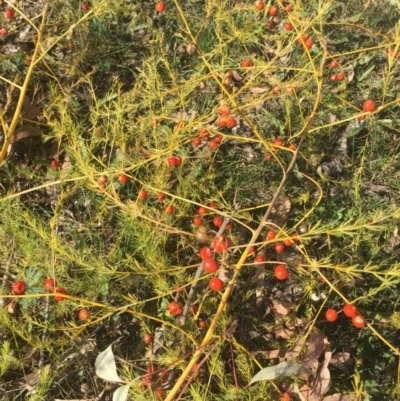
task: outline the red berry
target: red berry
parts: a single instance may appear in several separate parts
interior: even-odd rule
[[[207,322],[203,320],[199,320],[198,324],[199,328],[206,328],[207,326]]]
[[[274,140],[273,145],[273,149],[277,149],[279,147],[283,146],[283,141],[279,139],[275,139],[277,140]]]
[[[218,208],[218,207],[217,203],[213,202],[211,203],[210,203],[209,207],[212,209],[217,210]]]
[[[182,162],[182,158],[179,156],[175,156],[176,161],[176,165],[180,165]]]
[[[17,295],[23,295],[25,292],[27,288],[27,285],[22,281],[15,281],[12,286],[12,291]]]
[[[235,118],[231,117],[230,116],[227,120],[226,124],[228,128],[232,128],[231,129],[235,127],[237,123],[236,122]]]
[[[255,260],[260,263],[265,261],[265,255],[262,253],[258,253],[256,256]]]
[[[257,0],[255,4],[255,8],[259,11],[262,11],[264,8],[264,2],[260,0]]]
[[[200,208],[199,206],[198,213],[201,215],[203,215],[207,213],[207,209],[206,208],[201,206]]]
[[[176,286],[175,291],[178,292],[183,292],[184,290],[184,286],[180,283],[179,282]]]
[[[89,319],[91,315],[91,311],[87,308],[86,307],[79,310],[78,315],[79,320],[84,321]]]
[[[221,236],[217,236],[213,241],[212,245],[213,247],[216,251],[221,253],[222,252],[229,248],[232,244],[231,240],[227,237],[224,235],[219,235]]]
[[[174,156],[170,157],[167,160],[169,166],[174,166],[178,164],[177,158]]]
[[[371,112],[375,110],[376,106],[375,107],[375,102],[372,100],[366,100],[363,104],[363,110],[367,112]]]
[[[218,147],[219,143],[214,140],[211,140],[209,143],[209,147],[212,149],[216,149]]]
[[[332,60],[329,65],[330,67],[330,68],[334,69],[338,67],[338,63],[334,60]]]
[[[0,31],[0,35],[4,37],[7,36],[8,32],[7,29],[3,28],[1,28]]]
[[[162,13],[165,9],[165,3],[162,1],[158,1],[160,2],[157,2],[155,7],[157,12]]]
[[[138,195],[140,199],[144,200],[148,198],[148,193],[146,192],[148,191],[142,190],[138,193],[140,194]]]
[[[221,143],[223,138],[221,138],[223,137],[218,135],[214,137],[213,141],[219,144]]]
[[[275,277],[279,280],[283,280],[287,279],[289,275],[289,271],[286,269],[285,265],[277,265],[274,270],[274,273]]]
[[[271,161],[272,159],[272,154],[271,153],[267,153],[265,157],[265,158],[267,161]]]
[[[274,6],[270,6],[268,13],[269,15],[273,16],[277,15],[278,11],[278,8]]]
[[[208,273],[214,273],[218,270],[219,266],[218,260],[217,262],[216,260],[209,258],[205,258],[207,259],[203,259],[203,269]]]
[[[101,184],[106,184],[108,181],[108,177],[105,175],[101,175],[99,178],[98,182]]]
[[[169,214],[173,214],[175,210],[174,206],[170,205],[168,205],[165,210],[166,213]]]
[[[214,217],[213,222],[213,224],[217,227],[221,227],[223,223],[223,219],[219,216],[215,216],[217,217]]]
[[[195,137],[192,141],[193,146],[197,146],[201,145],[202,141],[201,138],[196,137],[196,139]]]
[[[148,344],[152,342],[153,338],[152,338],[151,334],[147,333],[143,336],[143,339],[144,343]]]
[[[204,129],[200,129],[199,134],[200,138],[204,139],[208,139],[210,135],[208,131],[207,130],[203,128]]]
[[[179,302],[173,301],[171,301],[168,307],[169,311],[172,315],[176,315],[181,314],[183,309],[182,310],[182,306]]]
[[[287,5],[285,8],[286,11],[288,12],[292,12],[293,10],[293,6],[291,5]]]
[[[215,277],[209,280],[209,286],[212,290],[217,291],[221,291],[221,290],[223,287],[223,283],[219,278]]]
[[[350,317],[353,317],[357,315],[357,308],[352,304],[348,304],[343,308],[343,312],[346,316]]]
[[[294,242],[290,239],[287,239],[283,241],[283,243],[285,246],[290,247],[293,243]]]
[[[214,253],[212,248],[208,246],[204,247],[200,250],[200,256],[202,260],[208,259],[213,257]]]
[[[336,76],[337,81],[341,81],[344,80],[345,76],[343,73],[337,73]]]
[[[313,45],[313,41],[312,39],[308,39],[304,41],[304,47],[308,49],[310,49]]]
[[[53,169],[57,169],[61,167],[61,166],[60,162],[56,160],[52,160],[51,162],[51,166]]]
[[[328,309],[325,314],[326,319],[330,322],[333,322],[337,320],[338,316],[337,312],[333,309]]]
[[[343,309],[344,314],[349,317],[353,317],[357,315],[357,308],[352,304],[347,304]]]
[[[68,294],[66,289],[62,288],[57,288],[56,287],[55,292],[61,295],[56,295],[54,296],[54,300],[60,302],[58,301],[63,301],[65,298],[60,294],[66,294],[64,295]]]
[[[44,288],[48,291],[53,291],[55,287],[56,283],[56,282],[53,278],[49,278],[45,280],[44,284]]]
[[[360,328],[361,328],[365,326],[365,320],[363,316],[361,315],[356,315],[352,317],[352,322],[355,327]]]
[[[253,246],[252,245],[249,249],[248,254],[249,255],[253,254],[255,252],[256,248]]]
[[[157,200],[160,201],[164,201],[166,199],[166,195],[163,193],[159,193],[157,196]]]
[[[13,17],[15,13],[13,9],[9,8],[8,7],[5,11],[5,17],[8,19],[14,18]]]
[[[247,59],[243,59],[241,63],[241,66],[245,68],[247,68],[251,66],[252,65],[251,61]]]
[[[290,23],[285,23],[284,25],[284,29],[288,31],[292,31],[293,29],[293,25]]]
[[[267,238],[267,240],[271,240],[275,239],[276,235],[277,234],[273,231],[268,231],[266,236]]]
[[[275,247],[275,251],[278,253],[282,253],[284,251],[285,247],[284,245],[280,243],[276,243],[274,249]]]
[[[126,184],[129,180],[129,178],[125,175],[123,174],[118,177],[118,181],[122,184]]]
[[[87,3],[83,3],[82,6],[82,10],[84,11],[88,11],[90,7],[89,6]]]
[[[224,105],[220,107],[219,112],[221,115],[225,116],[229,115],[231,111],[230,110],[229,106],[228,105]]]
[[[195,217],[193,220],[193,224],[198,227],[202,225],[203,221],[201,218],[202,217]]]
[[[218,122],[218,126],[222,127],[226,126],[227,122],[227,116],[221,115],[223,116],[219,117]]]

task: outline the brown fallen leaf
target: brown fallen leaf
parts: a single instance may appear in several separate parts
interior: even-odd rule
[[[314,362],[318,360],[325,347],[324,339],[325,335],[321,331],[317,329],[313,329],[309,337],[307,344],[307,349],[302,359],[302,363],[307,367],[310,367]]]
[[[272,299],[273,309],[279,314],[285,316],[289,313],[289,311],[295,307],[295,304],[291,302],[285,301],[281,301],[274,299]]]
[[[357,399],[357,395],[355,394],[348,394],[344,395],[339,393],[335,393],[335,394],[324,397],[322,401],[356,401]]]
[[[327,338],[325,336],[324,340],[325,348],[324,360],[321,365],[313,382],[312,389],[310,396],[310,401],[312,400],[319,401],[325,393],[329,390],[331,383],[331,376],[328,367],[330,361],[332,356],[332,351],[329,343]]]
[[[32,105],[31,101],[29,97],[25,96],[22,107],[22,117],[26,119],[33,120],[33,119],[42,117],[42,111],[37,107],[33,105]]]
[[[26,138],[37,136],[41,136],[43,132],[39,129],[33,126],[26,125],[20,127],[16,129],[10,143],[14,143]]]
[[[253,87],[249,89],[251,93],[258,94],[266,92],[271,90],[271,87],[267,86],[269,87]]]

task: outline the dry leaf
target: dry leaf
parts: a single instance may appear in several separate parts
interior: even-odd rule
[[[30,126],[26,125],[27,126],[22,126],[16,129],[10,143],[14,143],[26,138],[37,136],[41,136],[42,135],[42,131],[34,126]]]
[[[61,179],[65,179],[69,174],[73,167],[68,156],[66,156],[62,165],[62,167],[60,173],[60,177]]]
[[[256,94],[258,94],[266,92],[271,90],[272,89],[268,86],[269,87],[254,87],[250,88],[250,92]]]
[[[273,309],[279,314],[285,316],[289,313],[289,311],[295,307],[295,304],[290,302],[284,301],[279,301],[275,299],[272,299]]]
[[[345,395],[338,393],[334,393],[336,394],[330,395],[328,396],[323,398],[323,401],[356,401],[357,399],[357,395],[355,394],[349,394]]]
[[[234,79],[239,82],[242,81],[242,78],[239,73],[235,70],[231,70],[232,74]]]
[[[28,98],[30,97],[25,96],[22,107],[22,116],[23,118],[32,120],[36,118],[42,117],[42,113],[40,109],[32,104],[30,99]]]
[[[324,340],[325,336],[321,331],[317,329],[313,329],[308,339],[307,345],[307,349],[302,359],[303,364],[308,367],[312,365],[314,361],[318,360],[325,346]]]
[[[274,334],[276,339],[282,338],[283,339],[290,339],[292,336],[294,332],[290,329],[284,327],[280,327],[274,330]]]

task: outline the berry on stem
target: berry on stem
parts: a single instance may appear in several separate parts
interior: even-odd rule
[[[219,292],[217,291],[221,291],[223,287],[223,283],[219,278],[215,277],[211,279],[210,279],[209,283],[209,287],[213,290]]]
[[[359,328],[363,328],[365,325],[365,320],[363,316],[358,314],[352,317],[352,322],[355,327]]]
[[[286,269],[285,265],[277,265],[274,270],[274,273],[275,277],[279,280],[283,280],[287,279],[289,275],[289,271]]]
[[[164,12],[165,8],[165,3],[162,1],[158,1],[160,2],[157,2],[155,7],[157,12],[161,13]]]
[[[85,307],[79,310],[78,315],[79,320],[84,321],[89,319],[91,315],[91,313],[89,309]]]
[[[325,314],[326,319],[330,322],[333,322],[337,320],[338,316],[336,310],[332,309],[328,309]]]
[[[53,278],[49,278],[45,280],[44,285],[45,290],[49,291],[53,291],[55,287],[56,283],[56,282]]]
[[[153,338],[152,338],[151,334],[147,333],[145,335],[144,333],[143,339],[144,343],[148,344],[152,342]]]
[[[58,294],[60,294],[60,295],[54,295],[54,300],[58,302],[63,301],[65,299],[63,295],[61,295],[62,294],[68,294],[67,290],[64,288],[56,288],[55,291]]]
[[[23,295],[25,292],[27,288],[27,285],[22,281],[15,281],[12,286],[12,291],[17,295]]]
[[[357,308],[352,304],[347,304],[343,309],[344,314],[349,317],[353,317],[357,315]]]
[[[375,110],[376,106],[374,101],[372,100],[366,100],[363,104],[363,110],[367,112],[371,112]]]

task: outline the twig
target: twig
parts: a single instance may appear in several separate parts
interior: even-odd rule
[[[3,165],[7,150],[10,144],[19,121],[19,118],[21,113],[24,100],[27,90],[33,71],[34,65],[40,49],[43,35],[45,27],[46,16],[48,7],[47,3],[44,9],[41,26],[38,35],[38,37],[34,53],[31,60],[32,60],[30,65],[21,90],[15,112],[10,126],[8,132],[4,132],[4,142],[2,148],[0,152],[0,166]]]

